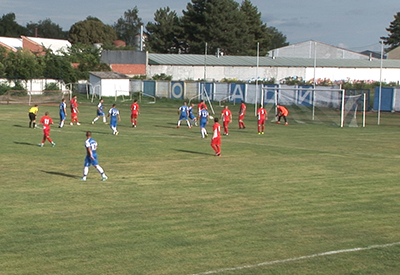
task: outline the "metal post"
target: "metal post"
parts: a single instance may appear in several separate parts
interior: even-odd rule
[[[380,125],[381,106],[382,88],[382,76],[383,58],[383,43],[382,41],[378,42],[381,44],[381,50],[380,67],[380,82],[379,89],[378,106],[378,110],[377,125]]]
[[[366,94],[364,91],[363,96],[363,127],[367,126],[366,125]]]

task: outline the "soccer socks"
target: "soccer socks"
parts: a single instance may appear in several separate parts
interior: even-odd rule
[[[83,172],[83,178],[82,179],[86,180],[87,174],[88,176],[89,168],[90,167],[84,167]]]
[[[215,145],[213,144],[211,145],[214,151],[215,151],[215,155],[219,156],[221,153],[220,146],[219,145]]]
[[[186,121],[186,122],[189,128],[191,128],[191,125],[189,120]]]
[[[103,168],[99,165],[97,165],[96,168],[98,171],[102,176],[103,178],[105,176]]]
[[[64,121],[60,121],[59,127],[62,128],[64,125]]]
[[[108,178],[105,174],[103,168],[100,166],[99,165],[95,166],[95,167],[100,174],[101,174],[102,178],[103,181],[107,179]],[[85,166],[83,170],[83,177],[81,179],[82,181],[86,181],[87,176],[89,171],[89,167],[87,167]]]
[[[98,117],[97,117],[93,119],[93,122],[95,122],[100,118]]]
[[[201,131],[202,138],[206,138],[204,137],[208,136],[207,132],[205,128],[202,128]]]

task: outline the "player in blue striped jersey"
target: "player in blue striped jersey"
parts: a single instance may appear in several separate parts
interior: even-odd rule
[[[98,144],[97,143],[91,136],[91,132],[87,130],[86,135],[85,147],[86,149],[86,157],[84,162],[83,177],[80,179],[85,182],[89,171],[89,168],[92,164],[102,176],[102,180],[104,181],[108,178],[105,174],[103,168],[99,165],[97,157],[97,148]]]
[[[92,124],[93,124],[101,117],[103,117],[103,123],[106,123],[106,116],[103,110],[104,106],[103,105],[103,99],[100,99],[98,104],[97,107],[97,116],[93,119]]]
[[[189,118],[189,109],[186,102],[183,103],[185,104],[181,106],[178,110],[178,114],[180,114],[180,116],[177,124],[177,128],[179,128],[183,119],[185,119],[189,129],[191,128],[191,125],[188,116]]]
[[[116,104],[113,104],[111,109],[110,109],[108,113],[108,117],[110,117],[110,127],[113,131],[113,135],[118,135],[119,132],[117,130],[117,122],[121,120],[120,118],[120,114],[118,109],[116,108]]]
[[[206,110],[204,106],[202,106],[202,108],[200,112],[199,113],[199,117],[200,129],[202,138],[208,137],[208,134],[206,128],[205,128],[208,123],[209,118],[209,114],[207,110]]]
[[[59,106],[59,113],[60,119],[59,128],[62,128],[64,125],[67,114],[66,111],[66,106],[67,108],[64,97],[62,100],[62,101]]]

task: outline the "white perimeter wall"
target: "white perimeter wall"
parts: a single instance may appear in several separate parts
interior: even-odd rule
[[[245,81],[254,80],[257,76],[261,79],[269,79],[273,78],[278,82],[287,77],[294,76],[301,77],[306,81],[314,78],[314,67],[259,67],[257,72],[257,67],[227,66],[206,66],[206,79],[209,81],[220,81],[225,78],[230,79],[235,79]],[[325,68],[317,67],[315,71],[316,78],[329,79],[332,81],[341,80],[362,80],[366,81],[371,80],[376,81],[380,81],[380,68]],[[154,75],[163,73],[167,75],[172,75],[173,80],[200,80],[204,79],[205,71],[205,66],[180,66],[148,65],[148,78]],[[400,81],[400,69],[389,68],[382,70],[382,82],[396,82]]]

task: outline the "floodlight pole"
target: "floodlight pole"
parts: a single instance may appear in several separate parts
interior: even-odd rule
[[[381,102],[382,90],[382,76],[383,58],[383,43],[382,41],[378,42],[381,44],[381,49],[380,66],[380,83],[379,88],[378,105],[378,110],[377,125],[380,125]]]
[[[257,42],[257,55],[256,76],[256,91],[258,91],[258,76],[259,60],[259,42]],[[261,91],[261,95],[260,104],[263,105],[264,105],[264,94],[262,89]]]
[[[313,89],[312,107],[312,120],[316,119],[315,118],[315,98],[316,80],[316,61],[317,57],[316,50],[316,41],[314,41],[314,66]]]
[[[205,52],[204,69],[204,77],[203,88],[201,94],[205,94],[206,97],[211,109],[212,113],[215,114],[212,104],[206,90],[206,82],[207,72],[206,74],[207,66],[207,42],[205,42]]]

